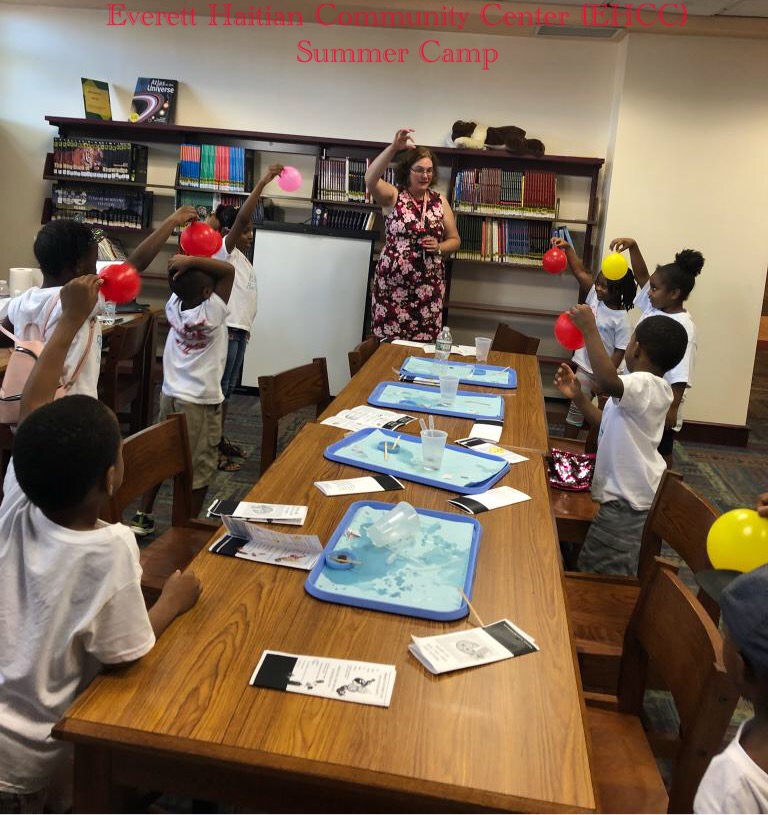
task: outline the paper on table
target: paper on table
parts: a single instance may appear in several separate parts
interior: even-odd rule
[[[346,479],[313,482],[316,487],[327,496],[345,495],[404,489],[404,485],[397,479],[387,474]]]
[[[389,707],[396,675],[395,665],[297,655],[273,651],[265,651],[251,677],[249,685],[331,699],[385,707]]]
[[[509,463],[514,464],[529,460],[526,457],[505,449],[482,438],[470,437],[464,439],[456,440],[455,444],[469,448],[477,451],[499,456]]]
[[[373,427],[395,430],[406,425],[412,421],[416,420],[414,416],[376,408],[366,405],[361,406],[341,411],[337,414],[322,421],[323,424],[354,431]]]
[[[317,535],[300,535],[281,533],[258,526],[250,522],[223,515],[222,520],[228,533],[235,538],[246,541],[234,556],[245,559],[308,570],[314,566],[322,552],[322,546]]]
[[[463,496],[451,499],[447,502],[474,515],[485,511],[530,500],[530,496],[509,486],[503,486],[470,496]]]
[[[421,638],[413,636],[409,650],[431,673],[438,674],[450,671],[474,667],[519,656],[539,650],[535,640],[509,621],[504,619],[481,628],[476,628],[430,637]]]
[[[308,507],[299,505],[288,505],[268,504],[252,502],[240,502],[232,513],[232,517],[255,522],[275,523],[291,525],[302,525],[306,518]]]
[[[503,421],[486,420],[475,422],[470,432],[470,437],[475,437],[483,439],[490,442],[499,442],[503,429]]]

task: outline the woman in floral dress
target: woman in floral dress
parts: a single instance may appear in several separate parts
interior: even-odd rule
[[[437,180],[437,164],[435,155],[428,148],[414,147],[411,138],[412,129],[400,129],[390,144],[371,164],[366,174],[366,185],[375,202],[380,205],[385,216],[385,245],[381,253],[374,277],[372,295],[372,332],[382,340],[402,339],[430,342],[434,341],[442,326],[442,314],[445,291],[444,256],[458,249],[460,241],[453,213],[445,197],[430,188]],[[381,178],[397,153],[406,151],[396,166],[395,175],[396,187]]]

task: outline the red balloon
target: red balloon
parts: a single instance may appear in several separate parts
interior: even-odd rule
[[[574,351],[584,346],[584,339],[582,333],[576,326],[567,312],[563,312],[557,319],[554,328],[554,334],[559,343],[566,349]]]
[[[567,267],[568,263],[566,254],[559,248],[555,246],[544,253],[542,261],[543,268],[550,274],[558,274],[564,271]]]
[[[218,252],[222,245],[222,235],[206,223],[201,221],[195,221],[182,230],[180,240],[181,247],[188,256],[210,257]]]
[[[125,262],[110,265],[101,270],[99,274],[103,281],[100,289],[105,299],[120,304],[132,301],[139,293],[141,286],[141,280],[138,272],[134,266],[129,263]]]

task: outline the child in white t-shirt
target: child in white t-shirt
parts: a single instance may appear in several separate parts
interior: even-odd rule
[[[724,634],[723,657],[726,668],[741,695],[753,703],[755,716],[741,725],[730,745],[712,760],[701,781],[694,802],[694,813],[768,813],[768,564],[738,576],[721,591],[712,591],[708,585],[701,584],[720,604]],[[718,581],[714,584],[721,590],[724,583]]]
[[[686,249],[676,254],[674,262],[657,267],[651,276],[636,241],[631,238],[618,238],[611,241],[610,247],[620,252],[628,248],[637,281],[641,288],[634,303],[642,312],[640,322],[650,316],[662,314],[676,320],[685,328],[688,338],[686,352],[680,363],[666,373],[664,379],[672,385],[673,401],[665,421],[665,429],[658,449],[669,467],[672,463],[674,436],[681,429],[683,421],[682,406],[687,389],[692,386],[697,343],[695,324],[690,314],[684,307],[705,262],[701,252]]]
[[[214,259],[177,254],[170,259],[168,270],[171,295],[165,310],[170,329],[166,341],[163,358],[163,380],[158,422],[172,413],[185,414],[193,469],[192,513],[199,514],[209,484],[217,468],[223,397],[221,381],[227,353],[227,330],[228,306],[235,273],[232,264]],[[154,532],[154,519],[151,513],[159,487],[144,495],[141,508],[131,521],[131,531],[140,536]]]
[[[599,392],[607,394],[609,398],[602,411],[594,406],[568,365],[562,363],[555,377],[555,384],[565,396],[575,401],[591,426],[599,425],[598,447],[591,493],[601,506],[588,532],[577,562],[581,571],[636,575],[642,529],[666,464],[656,449],[663,431],[664,420],[672,400],[671,386],[662,378],[665,372],[679,363],[685,352],[688,337],[680,323],[663,316],[650,317],[637,327],[628,344],[625,357],[629,375],[619,375],[604,347],[591,309],[583,304],[568,311],[572,320],[583,333],[587,351]]]
[[[245,449],[229,441],[223,434],[228,402],[242,370],[246,346],[250,338],[250,332],[256,316],[258,303],[257,278],[254,268],[248,258],[253,247],[253,215],[265,187],[284,170],[283,165],[273,164],[259,181],[240,208],[222,205],[208,217],[207,222],[221,233],[224,239],[221,250],[213,258],[232,263],[235,269],[235,279],[229,304],[230,313],[226,323],[228,331],[228,351],[221,384],[224,397],[222,413],[222,435],[219,445],[218,469],[230,472],[239,470],[241,465],[233,459],[246,457]]]
[[[579,283],[580,297],[592,310],[595,315],[597,328],[606,350],[617,370],[622,362],[632,331],[627,313],[632,308],[637,288],[631,269],[619,281],[607,280],[601,271],[594,277],[584,266],[572,246],[563,239],[553,238],[551,243],[566,253],[569,269]],[[595,387],[591,365],[585,348],[574,351],[573,362],[577,368],[575,372],[584,392],[594,394]],[[582,428],[584,416],[572,400],[566,418],[566,436],[574,435],[568,428]]]
[[[0,514],[0,770],[0,811],[41,811],[47,800],[48,811],[66,811],[68,790],[51,788],[66,761],[68,746],[52,738],[51,728],[105,664],[119,667],[145,655],[168,624],[196,602],[201,587],[193,574],[174,574],[148,615],[141,592],[138,548],[127,526],[98,521],[101,506],[120,486],[123,475],[122,441],[116,417],[103,403],[81,394],[52,401],[72,341],[96,305],[100,281],[94,276],[80,276],[61,288],[62,314],[26,384],[21,404],[21,419],[15,439],[13,461],[6,476]]]

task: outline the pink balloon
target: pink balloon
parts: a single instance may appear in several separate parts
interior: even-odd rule
[[[554,333],[557,340],[565,349],[575,351],[584,346],[584,339],[582,333],[576,326],[567,312],[563,312],[557,319],[554,328]]]
[[[293,166],[285,166],[283,170],[278,177],[277,182],[279,187],[285,191],[290,192],[298,190],[302,184],[302,177],[300,172]]]

